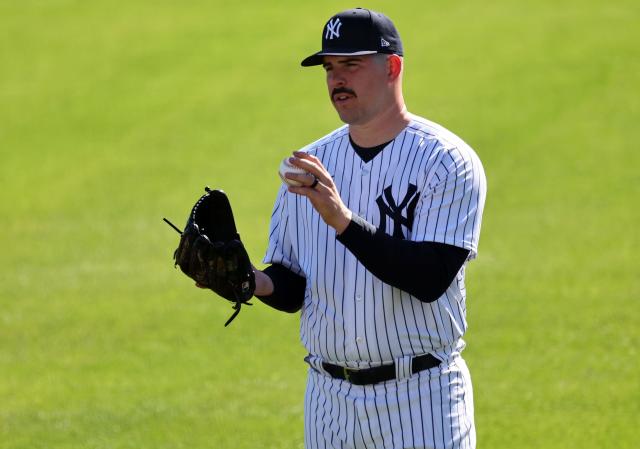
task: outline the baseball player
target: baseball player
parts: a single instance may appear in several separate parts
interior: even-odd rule
[[[301,313],[301,339],[308,352],[309,375],[305,397],[305,447],[310,448],[475,448],[475,436],[472,383],[461,353],[465,345],[462,337],[467,329],[465,275],[465,264],[476,257],[487,184],[480,159],[464,141],[443,127],[408,112],[402,94],[403,46],[392,20],[378,12],[359,8],[340,12],[329,19],[322,31],[322,50],[302,60],[302,66],[323,66],[330,100],[345,125],[296,152],[289,163],[308,172],[285,175],[302,186],[283,185],[276,198],[265,259],[267,269],[255,272],[256,296],[278,310]]]

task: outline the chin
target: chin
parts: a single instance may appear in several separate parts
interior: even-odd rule
[[[343,123],[351,125],[355,125],[359,124],[360,120],[359,121],[360,117],[358,114],[350,113],[346,111],[337,111],[340,118]]]

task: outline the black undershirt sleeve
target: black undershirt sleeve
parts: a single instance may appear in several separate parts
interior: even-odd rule
[[[268,296],[260,296],[256,295],[256,297],[269,306],[278,310],[290,313],[294,313],[301,309],[304,298],[306,283],[306,279],[296,274],[282,265],[278,264],[272,264],[262,271],[271,278],[274,285],[274,292]]]
[[[409,293],[421,301],[430,302],[437,300],[447,289],[468,257],[469,250],[451,245],[434,242],[418,242],[399,239],[378,231],[376,227],[355,214],[347,228],[338,238],[365,267],[369,271],[384,282]]]

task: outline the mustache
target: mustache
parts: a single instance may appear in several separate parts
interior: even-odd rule
[[[352,90],[348,88],[344,87],[333,88],[331,95],[332,100],[336,95],[341,94],[343,93],[352,95],[355,97],[357,97],[356,93]]]

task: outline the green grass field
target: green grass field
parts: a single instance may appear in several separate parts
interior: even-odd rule
[[[0,448],[23,449],[54,448],[302,448],[302,400],[306,374],[296,315],[278,314],[260,303],[242,313],[229,328],[223,328],[231,307],[192,285],[171,263],[178,236],[160,220],[165,215],[181,225],[205,183],[226,190],[234,204],[240,231],[254,260],[259,263],[266,245],[269,215],[279,182],[276,172],[280,158],[340,125],[326,97],[322,70],[298,68],[300,59],[319,47],[322,22],[335,12],[356,5],[339,1],[307,2],[148,1],[0,0]],[[468,347],[465,353],[474,380],[479,448],[508,449],[638,448],[640,403],[640,286],[638,197],[640,193],[640,5],[635,1],[437,2],[371,0],[366,6],[388,13],[402,32],[406,53],[405,96],[410,110],[452,128],[476,149],[484,163],[489,183],[479,258],[468,269]]]

